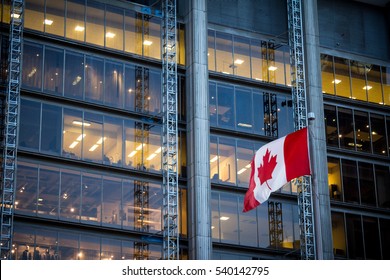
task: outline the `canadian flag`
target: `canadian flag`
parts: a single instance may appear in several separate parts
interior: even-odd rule
[[[244,205],[243,212],[246,212],[256,207],[267,200],[272,192],[276,191],[288,182],[295,178],[306,175],[311,175],[308,142],[308,128],[304,128],[269,143],[261,147],[256,153],[251,163],[251,173],[249,187],[244,199]]]

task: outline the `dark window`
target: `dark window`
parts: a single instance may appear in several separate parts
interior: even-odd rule
[[[359,151],[367,152],[371,152],[371,139],[369,125],[369,120],[368,113],[359,111],[355,111],[354,118],[355,116],[355,126],[356,146],[356,150]],[[353,145],[353,141],[352,143],[348,143],[348,145]]]
[[[218,114],[218,126],[222,127],[233,128],[234,128],[234,96],[233,87],[228,86],[224,86],[218,85],[217,92],[218,90],[218,97],[217,95],[218,102],[218,106],[217,110]]]
[[[41,90],[42,84],[42,73],[43,51],[42,46],[29,44],[25,43],[23,47],[23,64],[22,79],[23,87],[34,89]]]
[[[80,209],[81,187],[81,176],[80,172],[75,171],[71,170],[63,169],[61,173],[61,179],[60,202],[60,220],[73,220],[79,221],[80,217]]]
[[[382,258],[386,260],[390,260],[390,238],[389,240],[390,232],[390,219],[380,219],[380,224],[381,238],[382,254]]]
[[[252,110],[252,96],[251,91],[240,88],[236,88],[236,117],[237,115],[236,126],[237,130],[246,131],[246,132],[250,132],[253,130],[252,125],[253,121],[252,119],[253,115]]]
[[[62,108],[58,106],[43,104],[42,107],[42,121],[41,144],[41,151],[43,151],[51,153],[60,154],[61,149],[62,125]]]
[[[96,58],[88,56],[86,57],[85,74],[85,98],[87,101],[91,101],[99,103],[102,103],[103,99],[104,83],[104,66],[103,59]]]
[[[327,141],[327,145],[337,147],[338,145],[338,137],[337,124],[337,120],[336,107],[334,106],[328,105],[324,105],[325,117],[325,125]]]
[[[71,52],[67,51],[65,57],[65,81],[64,94],[65,96],[79,99],[83,99],[84,81],[84,59],[83,55],[81,55]]]
[[[373,168],[372,164],[361,162],[358,163],[359,169],[359,174],[360,188],[361,200],[362,204],[366,204],[375,206],[376,205],[375,192],[375,184],[374,179]]]
[[[363,217],[364,238],[365,250],[365,258],[368,259],[377,259],[375,260],[381,259],[380,244],[380,238],[378,226],[378,222],[377,218],[367,217]]]
[[[348,254],[348,258],[351,259],[364,259],[363,239],[361,219],[360,215],[346,214],[346,222],[347,234]]]
[[[31,213],[36,213],[37,202],[38,180],[38,168],[36,164],[34,164],[23,162],[19,162],[17,170],[17,184],[15,198],[15,211],[20,212],[27,213],[31,215]]]
[[[375,173],[376,183],[378,195],[378,203],[379,207],[388,208],[390,208],[390,186],[389,188],[390,176],[389,167],[385,166],[375,165]]]
[[[344,194],[344,198],[346,202],[352,202],[359,203],[358,181],[357,172],[356,161],[346,160],[343,159],[342,162],[343,184]]]
[[[373,151],[375,154],[384,155],[388,155],[388,152],[386,144],[386,136],[385,123],[384,116],[381,115],[371,114],[370,118],[371,122],[371,135],[372,139]]]
[[[105,104],[113,106],[119,108],[123,108],[123,65],[121,64],[106,61],[105,66],[105,93],[104,100]]]
[[[336,257],[339,256],[345,257],[346,255],[346,244],[344,216],[343,213],[340,213],[332,212],[331,216],[332,220],[332,227],[333,247],[334,253]]]
[[[355,145],[354,138],[354,134],[353,121],[352,110],[343,108],[338,108],[339,133],[340,146],[341,148],[354,149]]]
[[[19,146],[24,148],[28,148],[36,150],[40,149],[39,148],[39,134],[40,128],[41,108],[41,104],[37,102],[21,99],[20,119]]]
[[[64,56],[64,52],[61,50],[45,47],[44,74],[44,91],[47,92],[62,95],[63,89],[63,72]]]

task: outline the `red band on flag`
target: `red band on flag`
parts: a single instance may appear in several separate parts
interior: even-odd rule
[[[310,175],[310,163],[308,149],[308,129],[304,128],[293,133],[287,135],[285,140],[284,147],[284,155],[286,170],[286,178],[288,182],[295,178],[305,175]]]
[[[243,212],[246,212],[260,205],[260,203],[255,199],[254,194],[254,190],[256,186],[256,184],[254,180],[254,175],[255,171],[254,164],[254,159],[252,159],[251,166],[251,173],[249,183],[249,188],[247,192],[246,193],[244,200],[244,205]]]

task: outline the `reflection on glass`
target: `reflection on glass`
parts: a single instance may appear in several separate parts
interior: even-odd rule
[[[70,109],[64,108],[64,114],[63,137],[63,151],[62,155],[65,157],[80,159],[81,157],[82,142],[84,137],[86,137],[86,133],[82,129],[91,123],[84,123],[82,117],[82,112],[77,110]]]
[[[122,184],[121,180],[116,178],[110,177],[103,177],[103,188],[102,195],[103,193],[102,208],[102,225],[107,224],[111,227],[121,227],[121,202]]]
[[[232,128],[234,128],[235,120],[234,122],[235,117],[234,112],[234,90],[232,86],[228,86],[218,85],[217,90],[218,94],[217,98],[218,102],[218,106],[217,110],[218,114],[218,126]]]
[[[81,193],[81,176],[80,172],[66,169],[62,169],[61,174],[61,179],[60,202],[60,219],[65,220],[73,220],[80,221],[80,205],[81,199],[80,201]]]
[[[81,220],[83,223],[94,224],[100,224],[102,215],[101,211],[102,209],[101,205],[102,201],[101,199],[102,185],[102,179],[100,175],[93,174],[89,173],[85,173],[82,177],[81,196]]]
[[[18,213],[29,214],[36,213],[37,209],[37,205],[38,177],[38,165],[26,162],[19,162],[17,170],[17,185],[15,191],[15,212]]]
[[[248,188],[251,170],[251,162],[254,155],[253,148],[253,143],[245,141],[237,141],[237,148],[236,152],[237,156],[237,185],[243,187]]]
[[[370,114],[371,130],[371,135],[373,148],[373,152],[376,154],[383,155],[388,155],[388,153],[386,145],[386,138],[385,123],[384,116],[380,115],[372,114]]]
[[[250,68],[250,53],[249,46],[250,48],[250,43],[249,39],[244,38],[240,37],[235,37],[234,40],[234,50],[233,67],[233,73],[236,75],[249,78],[251,77]]]
[[[209,71],[215,71],[215,49],[215,31],[211,30],[208,30],[208,67]]]
[[[41,46],[29,44],[30,43],[25,43],[23,49],[24,47],[23,56],[23,64],[22,79],[23,87],[31,88],[34,89],[41,90],[42,84],[42,66],[43,50]]]
[[[236,109],[235,107],[237,119],[236,122],[236,129],[242,131],[248,132],[252,132],[253,129],[252,124],[253,123],[252,116],[253,116],[252,107],[253,102],[252,101],[252,93],[248,90],[243,89],[245,88],[236,88],[235,95],[236,93]]]
[[[119,240],[112,239],[106,238],[102,238],[101,241],[101,248],[100,259],[103,260],[118,260],[122,259],[121,252],[121,241]]]
[[[277,124],[278,130],[276,135],[280,137],[288,134],[294,132],[293,111],[291,98],[282,96],[278,96],[277,99]],[[271,107],[273,102],[271,96]],[[273,114],[274,116],[274,112],[272,112]]]
[[[80,244],[79,251],[77,257],[78,260],[99,260],[100,258],[100,241],[98,237],[85,234],[87,235],[81,235],[80,238]]]
[[[257,222],[256,211],[249,211],[244,213],[244,212],[239,211],[238,213],[239,217],[239,243],[240,245],[257,247],[258,243],[257,239]],[[243,197],[239,197],[238,201],[238,207],[240,206],[239,205],[243,205]]]
[[[100,46],[104,46],[104,6],[106,5],[97,2],[91,1],[87,1],[86,12],[86,42],[89,43],[95,44]]]
[[[135,101],[136,96],[135,93],[136,84],[135,69],[133,66],[127,65],[125,67],[125,72],[124,76],[125,82],[124,90],[125,100],[125,109],[131,110],[134,111],[135,109]]]
[[[265,128],[268,124],[265,118],[264,109],[264,97],[262,92],[253,91],[253,96],[253,106],[252,104],[254,115],[254,131],[256,134],[265,135],[266,128],[265,130]],[[266,94],[268,93],[263,93]]]
[[[105,86],[104,103],[113,106],[117,108],[122,108],[123,106],[123,65],[118,63],[111,62],[106,60],[105,63]]]
[[[66,51],[65,60],[65,70],[64,95],[72,98],[83,99],[84,83],[84,56],[79,54],[68,51]]]
[[[50,105],[46,104],[42,104],[42,123],[41,128],[42,126],[41,137],[41,150],[49,153],[60,154],[61,148],[61,142],[62,132],[61,128],[62,124],[62,108],[58,106]]]
[[[236,168],[235,145],[235,140],[219,137],[218,153],[219,165],[219,178],[222,182],[236,184]]]
[[[159,113],[161,110],[161,83],[162,85],[161,73],[160,71],[156,71],[148,70],[149,76],[148,78],[149,84],[146,83],[147,78],[145,76],[144,87],[144,101],[146,106],[145,107],[146,111],[153,114],[153,115]]]
[[[46,215],[58,217],[59,213],[58,204],[58,199],[60,176],[58,168],[48,167],[40,167],[39,178],[39,188],[37,208],[38,212],[38,216],[48,216]]]
[[[46,47],[45,50],[45,56],[44,67],[45,71],[44,76],[44,91],[51,93],[62,95],[63,89],[63,57],[64,53],[63,50],[60,50],[52,48]]]
[[[350,149],[354,149],[355,145],[354,140],[354,134],[353,121],[352,110],[350,109],[342,108],[338,108],[338,113],[339,131],[339,135],[338,135],[340,143],[340,147],[343,148]]]
[[[324,105],[325,121],[326,136],[327,140],[327,145],[332,146],[338,147],[338,143],[339,135],[337,129],[337,118],[336,107],[334,106],[328,105]]]
[[[346,255],[346,242],[344,222],[344,216],[342,213],[332,212],[331,216],[332,224],[332,231],[333,247],[334,253],[336,257],[338,256],[345,257]]]
[[[99,103],[103,103],[104,79],[104,66],[103,59],[93,57],[89,56],[86,56],[85,75],[85,99],[89,101],[93,101]],[[82,82],[79,78],[76,77],[75,83]]]
[[[371,152],[371,141],[369,125],[369,120],[368,113],[360,111],[354,111],[355,128],[356,144],[356,150],[358,151]],[[350,146],[354,146],[354,142],[351,142],[347,144]]]
[[[209,117],[210,126],[217,126],[217,103],[216,88],[216,84],[211,82],[209,84],[209,101],[210,119]]]
[[[237,196],[232,194],[224,193],[220,192],[220,205],[218,219],[219,217],[220,229],[220,234],[221,242],[232,244],[239,244],[239,237],[238,230],[239,232],[238,221],[238,215],[237,211],[238,209],[238,205]]]

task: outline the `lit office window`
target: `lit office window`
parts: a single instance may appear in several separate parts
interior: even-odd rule
[[[42,84],[43,54],[43,50],[42,46],[33,44],[26,43],[24,44],[23,59],[22,84],[26,88],[41,90]]]
[[[346,255],[346,239],[345,228],[344,213],[333,212],[331,213],[332,225],[332,232],[333,246],[333,250],[336,258],[337,257],[345,257]]]
[[[162,147],[162,138],[161,140],[162,131],[161,126],[157,126],[146,124],[144,124],[144,137],[143,144],[144,142],[143,151],[143,164],[147,170],[160,171],[161,169]]]
[[[94,1],[87,1],[86,12],[86,42],[89,43],[101,46],[104,46],[104,42],[105,38],[104,33],[104,11],[105,5]],[[80,24],[79,26],[80,33],[81,31]],[[78,30],[73,30],[76,31]]]
[[[272,83],[280,84],[284,85],[286,84],[285,69],[285,64],[284,60],[286,51],[288,54],[288,48],[289,47],[285,46],[276,45],[268,43],[268,72],[269,82]]]
[[[125,24],[125,52],[133,53],[135,54],[142,55],[142,19],[136,18],[136,14],[134,11],[126,10],[125,11],[125,16],[124,20]]]
[[[103,103],[104,82],[105,84],[104,75],[104,63],[103,59],[95,57],[90,56],[86,56],[85,73],[85,100],[99,103]],[[81,83],[82,81],[76,77]]]
[[[219,172],[218,157],[219,159],[218,150],[218,142],[217,137],[211,136],[210,137],[210,177],[212,182],[218,182],[219,180]]]
[[[125,167],[132,168],[139,168],[142,163],[142,150],[143,146],[142,127],[142,123],[136,122],[129,120],[125,120],[124,126],[125,134],[125,152],[124,156],[125,158],[124,162],[126,163]]]
[[[349,61],[345,59],[334,57],[335,76],[334,80],[330,81],[331,83],[335,85],[336,95],[349,98],[353,98],[351,96],[350,78]]]
[[[240,76],[249,78],[251,77],[250,60],[250,40],[245,38],[239,37],[235,37],[234,40],[234,51],[233,64],[232,66],[234,74]]]
[[[218,115],[218,126],[222,127],[231,128],[235,128],[235,123],[234,100],[234,88],[231,86],[218,85],[217,87]]]
[[[125,82],[124,89],[125,102],[124,107],[129,110],[135,111],[136,95],[136,82],[135,67],[131,65],[125,65],[124,82]]]
[[[369,87],[366,83],[366,74],[369,70],[370,65],[355,61],[351,60],[350,63],[352,87],[352,99],[362,100],[363,101],[367,101],[367,90]]]
[[[143,21],[143,43],[142,41],[143,48],[143,54],[144,56],[153,58],[157,59],[161,59],[161,29],[160,31],[161,23],[161,19],[157,18],[149,18],[148,16],[144,16]]]
[[[382,77],[383,94],[384,98],[384,104],[386,105],[390,105],[390,67],[381,67]]]
[[[46,1],[46,12],[44,22],[44,28],[46,33],[48,33],[64,37],[64,32],[65,10],[65,1],[63,0],[57,0],[55,1]]]
[[[37,203],[37,210],[38,216],[44,217],[51,216],[54,218],[58,218],[59,212],[58,206],[59,204],[59,197],[58,197],[60,181],[60,173],[58,168],[46,166],[41,166],[39,172],[39,189]]]
[[[218,150],[219,158],[218,156],[219,162],[219,180],[223,183],[236,184],[236,168],[235,145],[235,140],[226,138],[219,137],[219,141]]]
[[[240,245],[256,247],[258,246],[258,234],[256,234],[258,230],[257,229],[257,212],[255,211],[250,211],[246,212],[238,211],[238,215],[239,223],[238,227],[239,229],[239,243]],[[238,208],[240,208],[240,206],[244,204],[243,203],[244,198],[241,195],[238,199]]]
[[[44,91],[50,93],[58,95],[62,95],[63,91],[63,73],[64,51],[62,50],[52,48],[48,47],[45,47],[44,73]]]
[[[209,71],[215,71],[216,67],[215,52],[216,47],[215,46],[215,31],[211,30],[208,30],[208,54],[207,52],[208,58],[208,67]]]
[[[248,188],[251,171],[251,162],[254,155],[253,144],[253,143],[246,141],[237,141],[237,147],[236,151],[237,157],[237,185],[243,187]]]
[[[341,180],[341,176],[340,159],[336,158],[332,158],[330,157],[329,156],[327,166],[328,164],[328,180],[329,186],[330,198],[334,200],[342,200],[342,191],[341,186],[342,188]]]
[[[329,55],[321,54],[321,58],[322,88],[323,93],[325,93],[333,95],[335,94],[335,86],[338,85],[334,82],[335,80],[334,74],[333,57]]]
[[[219,213],[219,219],[221,239],[222,242],[232,244],[239,244],[238,225],[238,203],[236,194],[231,194],[220,192]]]
[[[124,13],[123,9],[113,7],[106,5],[106,12],[105,16],[106,20],[105,39],[105,43],[106,47],[123,51],[124,47],[123,39],[124,27]]]
[[[216,32],[216,70],[217,72],[221,72],[224,74],[234,74],[233,69],[234,69],[233,60],[233,48],[232,35],[224,33],[218,32]]]
[[[88,161],[92,161],[102,163],[102,156],[103,146],[106,140],[103,136],[103,116],[87,112],[84,113],[83,136],[82,138],[83,142],[83,159]]]
[[[75,40],[80,41],[84,41],[85,39],[85,0],[67,0],[66,21],[66,37]]]
[[[383,105],[383,99],[381,81],[381,75],[380,66],[374,65],[370,65],[370,67],[367,71],[367,80],[366,87],[368,99],[368,101],[374,103],[378,104]]]
[[[84,130],[91,123],[83,123],[82,112],[77,110],[64,108],[63,127],[63,142],[62,140],[63,146],[63,150],[62,154],[64,157],[68,157],[77,159],[81,159],[82,142],[86,134]]]
[[[251,64],[252,73],[251,77],[256,80],[259,81],[264,81],[264,82],[268,81],[267,67],[267,63],[266,48],[263,47],[263,45],[262,41],[255,40],[251,40],[251,60],[252,66]]]
[[[43,32],[44,26],[44,22],[45,0],[27,0],[25,4],[24,25],[25,28],[36,30],[42,32]]]

